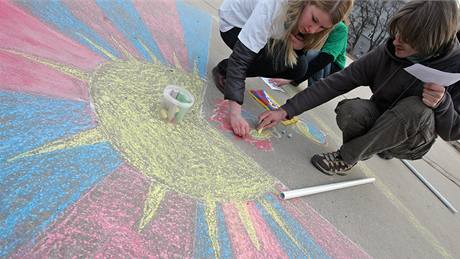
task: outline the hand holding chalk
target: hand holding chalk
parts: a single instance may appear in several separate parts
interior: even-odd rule
[[[259,116],[259,124],[258,128],[270,128],[275,126],[281,121],[285,119],[287,115],[286,111],[282,109],[278,109],[274,111],[267,111],[263,113]]]
[[[260,135],[262,133],[263,129],[263,127],[261,127],[257,129],[257,133]]]

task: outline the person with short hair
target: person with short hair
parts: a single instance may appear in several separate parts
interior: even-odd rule
[[[216,86],[224,95],[225,100],[229,100],[229,120],[233,131],[236,135],[244,137],[249,133],[250,128],[248,122],[241,116],[241,107],[244,97],[245,85],[244,81],[248,77],[262,76],[271,78],[276,77],[292,79],[297,79],[304,76],[306,63],[300,57],[304,51],[317,47],[329,31],[347,15],[353,5],[353,0],[225,0],[219,8],[220,26],[220,33],[223,40],[232,50],[230,57],[221,61],[212,71],[213,79]]]
[[[346,99],[339,102],[335,110],[337,123],[342,132],[343,143],[338,151],[314,155],[311,159],[312,164],[323,173],[330,175],[345,175],[358,162],[377,154],[384,158],[396,158],[413,160],[422,158],[430,149],[438,135],[446,141],[460,139],[460,81],[448,87],[429,82],[422,82],[403,69],[417,63],[438,70],[455,73],[460,72],[460,44],[456,36],[459,14],[459,8],[456,0],[437,1],[415,0],[407,3],[391,18],[389,25],[390,39],[385,43],[354,62],[345,69],[317,82],[316,87],[309,87],[292,98],[278,110],[265,112],[259,116],[259,127],[272,127],[282,120],[302,113],[360,86],[369,86],[372,93],[370,100],[362,99]]]

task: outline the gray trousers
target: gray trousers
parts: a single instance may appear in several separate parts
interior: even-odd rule
[[[377,153],[381,153],[402,159],[407,159],[412,160],[419,159],[429,151],[436,138],[434,112],[422,102],[420,97],[416,96],[412,96],[401,100],[392,108],[382,113],[378,109],[375,103],[369,100],[359,99],[359,98],[340,101],[335,110],[337,123],[343,134],[343,144],[340,149],[340,153],[344,161],[349,164],[353,164],[357,162],[368,158]]]

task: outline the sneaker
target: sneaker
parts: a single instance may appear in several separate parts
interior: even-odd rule
[[[344,161],[342,159],[338,151],[335,152],[319,154],[316,154],[311,158],[311,162],[317,169],[326,174],[331,176],[335,174],[342,175],[348,175],[347,171],[349,171],[356,163],[352,165],[348,164]]]
[[[217,88],[220,92],[224,94],[225,82],[225,78],[220,72],[218,66],[217,66],[213,68],[212,71],[213,80]]]

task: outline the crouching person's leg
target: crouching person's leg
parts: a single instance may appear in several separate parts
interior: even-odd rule
[[[434,115],[432,110],[423,104],[420,97],[407,97],[400,101],[391,109],[385,112],[379,117],[368,131],[363,134],[354,137],[344,136],[345,141],[339,151],[322,155],[323,160],[327,157],[327,165],[322,167],[315,164],[314,159],[319,160],[316,154],[312,159],[312,163],[323,172],[330,174],[339,174],[343,175],[359,161],[363,160],[370,157],[374,154],[384,152],[399,158],[412,159],[417,159],[426,154],[434,142],[436,137]]]
[[[343,138],[343,144],[355,138],[363,135],[371,129],[381,114],[374,102],[357,98],[355,99],[347,99],[339,102],[335,110],[337,117],[336,116],[337,123],[342,132]],[[337,174],[344,175],[348,170],[352,168],[355,163],[351,164],[345,163],[341,157],[340,153],[337,150],[336,152],[326,153],[314,155],[311,160],[312,164],[321,171],[326,174],[331,175]]]
[[[420,97],[414,96],[403,99],[400,101],[391,109],[382,114],[368,132],[361,136],[354,138],[343,144],[340,150],[340,154],[346,164],[352,164],[378,153],[385,152],[399,158],[416,159],[422,157],[430,148],[436,139],[434,115],[432,110],[424,105]]]
[[[417,125],[418,129],[415,133],[408,136],[407,140],[396,146],[385,150],[379,153],[381,157],[388,159],[393,157],[401,159],[415,160],[423,157],[430,149],[434,143],[437,136],[435,129],[435,120],[433,111],[428,107],[423,104],[419,97],[415,98],[407,98],[401,101],[400,109],[405,109],[404,106],[408,109],[412,109],[412,113],[417,114],[418,118],[413,121]]]
[[[335,109],[337,125],[342,130],[343,143],[346,143],[350,140],[356,137],[364,135],[375,123],[381,114],[377,107],[375,103],[369,100],[356,98],[354,99],[347,99],[340,101]]]

